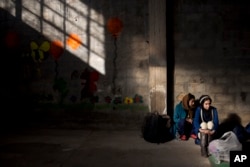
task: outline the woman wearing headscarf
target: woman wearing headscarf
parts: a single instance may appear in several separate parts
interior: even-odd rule
[[[195,96],[193,94],[189,93],[183,97],[183,98],[176,106],[174,111],[174,115],[173,117],[175,130],[178,135],[176,138],[179,138],[179,135],[181,140],[186,140],[191,136],[192,138],[196,138],[196,136],[192,133],[193,127],[193,119],[196,106],[195,100]]]
[[[218,128],[219,122],[217,109],[213,106],[211,105],[212,101],[212,99],[207,95],[202,95],[199,99],[199,104],[200,104],[197,108],[195,112],[194,123],[193,122],[194,127],[194,131],[195,133],[198,137],[196,140],[196,144],[200,144],[201,148],[201,155],[205,157],[208,157],[208,146],[209,142],[213,139],[213,136]]]

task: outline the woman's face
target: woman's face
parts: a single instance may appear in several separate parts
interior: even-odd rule
[[[211,102],[208,98],[208,100],[205,100],[203,104],[203,108],[207,110],[208,110],[211,104]]]
[[[193,98],[189,100],[189,105],[191,108],[195,107],[195,98],[194,100]]]

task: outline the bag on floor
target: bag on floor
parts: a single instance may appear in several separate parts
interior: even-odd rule
[[[171,133],[170,128],[171,130],[170,123],[170,117],[163,116],[157,113],[150,113],[145,116],[144,121],[142,127],[142,135],[145,140],[152,143],[163,143],[173,139],[173,135]]]
[[[215,157],[218,162],[225,161],[225,162],[229,162],[230,158],[230,151],[241,151],[242,149],[242,145],[239,141],[237,137],[233,131],[229,131],[225,133],[224,133],[221,138],[213,140],[209,143],[208,147],[209,153]]]

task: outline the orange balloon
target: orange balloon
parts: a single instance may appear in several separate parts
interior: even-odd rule
[[[56,61],[57,60],[58,60],[62,54],[64,50],[63,49],[63,43],[60,41],[58,40],[54,40],[56,41],[52,41],[51,44],[50,49],[50,53]]]
[[[81,43],[81,38],[76,34],[72,34],[74,33],[70,34],[67,40],[67,45],[71,47],[71,48],[75,50],[80,46],[82,42]]]
[[[115,17],[112,17],[114,18],[110,18],[108,21],[107,26],[109,32],[115,37],[117,37],[121,31],[123,27],[123,23],[122,22],[119,18]]]

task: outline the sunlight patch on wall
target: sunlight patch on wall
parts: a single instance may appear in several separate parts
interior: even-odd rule
[[[33,1],[23,0],[21,18],[23,22],[27,24],[31,27],[39,32],[41,32],[41,26],[40,28],[41,18],[41,14],[40,3],[36,1]]]
[[[54,6],[53,5],[54,9],[52,9],[52,7],[47,5],[43,5],[43,9],[42,18],[43,20],[41,24],[42,28],[42,33],[48,38],[52,40],[57,39],[61,40],[63,41],[65,35],[63,29],[64,21],[63,14],[59,9],[61,8]]]
[[[11,15],[16,16],[16,12],[15,3],[9,0],[1,0],[0,3],[0,8],[7,10]]]
[[[12,14],[12,15],[17,17],[16,14],[16,9],[21,9],[19,13],[21,18],[23,22],[35,30],[40,33],[51,41],[57,40],[61,41],[65,50],[77,57],[82,61],[88,64],[92,67],[97,70],[102,74],[105,74],[105,40],[104,17],[99,13],[82,2],[81,0],[67,1],[54,0],[54,1],[49,0],[39,1],[22,0],[21,3],[23,4],[16,4],[12,2],[8,1],[0,2],[1,7]],[[72,34],[76,34],[77,40],[70,39]],[[70,46],[67,41],[71,41]],[[15,5],[22,5],[21,7]],[[80,44],[79,47],[75,45]]]
[[[105,74],[105,63],[104,59],[97,55],[93,53],[91,53],[90,57],[90,61],[89,63],[92,67],[98,71],[103,74]]]
[[[91,9],[90,14],[91,21],[90,22],[90,28],[91,26],[90,33],[90,56],[89,63],[92,67],[98,71],[103,74],[105,74],[105,50],[103,45],[104,45],[105,38],[104,33],[105,35],[104,28],[104,19],[102,15],[95,11],[96,10]],[[101,27],[103,28],[100,28]]]

